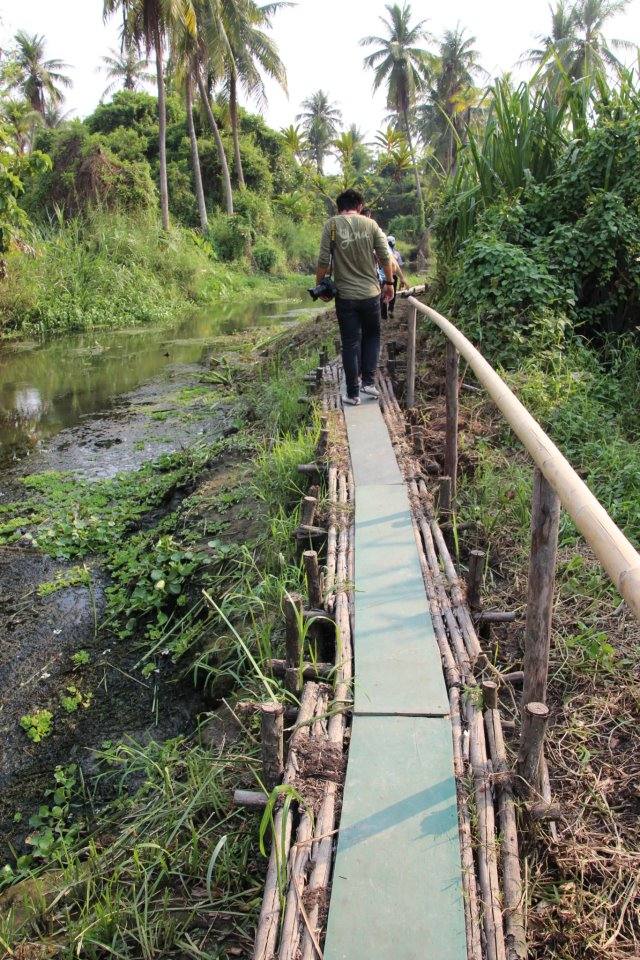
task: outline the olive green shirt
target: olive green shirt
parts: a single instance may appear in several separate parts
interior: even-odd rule
[[[335,243],[333,276],[340,298],[358,300],[373,298],[380,295],[380,287],[374,254],[382,267],[388,263],[391,255],[385,234],[375,221],[358,214],[340,214],[331,218],[324,226],[320,248],[318,267],[328,269],[330,258],[331,226],[335,224]]]

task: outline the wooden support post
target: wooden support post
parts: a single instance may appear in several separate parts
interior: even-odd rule
[[[520,792],[528,796],[538,792],[540,761],[549,713],[548,707],[544,703],[530,702],[524,706],[522,729],[517,762],[517,772],[520,779]]]
[[[317,498],[310,496],[305,496],[302,501],[300,519],[302,526],[313,526],[317,504]]]
[[[457,484],[458,448],[458,390],[459,356],[458,352],[451,342],[447,340],[446,357],[446,377],[445,381],[446,421],[444,471],[451,479],[451,489],[452,501],[455,501]]]
[[[439,487],[438,504],[438,512],[440,519],[451,514],[451,480],[447,475],[439,478],[438,483]]]
[[[467,603],[471,610],[476,611],[480,609],[481,605],[481,588],[484,571],[485,552],[481,550],[470,550],[469,563],[467,579]]]
[[[497,709],[498,701],[497,699],[498,687],[496,683],[492,681],[485,681],[482,683],[482,687],[484,706],[485,710],[493,710]]]
[[[321,385],[323,377],[323,366],[317,366],[315,373],[315,382],[317,388]]]
[[[302,686],[302,679],[300,675],[300,666],[302,662],[302,651],[300,626],[302,622],[303,599],[299,593],[286,594],[284,607],[286,628],[285,637],[287,669],[285,675],[285,681],[288,688],[295,693],[299,693]]]
[[[265,703],[260,706],[261,720],[261,743],[263,778],[266,789],[269,793],[280,783],[284,768],[283,727],[283,718],[284,708],[282,704],[276,703]]]
[[[334,338],[334,348],[337,356],[341,354],[341,340],[339,337],[335,337],[337,338]]]
[[[389,360],[395,360],[397,352],[397,345],[395,340],[391,340],[393,341],[388,341],[387,346],[387,355]]]
[[[409,312],[407,335],[407,370],[406,387],[405,404],[407,408],[413,408],[415,401],[415,378],[416,344],[417,309],[412,306]]]
[[[303,560],[306,574],[309,603],[312,608],[321,608],[323,605],[323,599],[322,578],[319,566],[317,551],[309,550],[303,552]]]
[[[328,351],[326,347],[322,347],[320,354],[319,361],[321,368],[327,365],[329,360]]]
[[[390,358],[387,362],[387,369],[392,383],[395,382],[396,372],[396,358]]]
[[[525,677],[523,689],[522,705],[534,702],[544,703],[546,699],[557,548],[560,505],[559,497],[537,467],[534,474],[531,526],[531,552],[530,556],[523,667]]]

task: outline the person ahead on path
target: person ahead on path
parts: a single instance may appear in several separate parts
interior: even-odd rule
[[[394,235],[388,235],[387,240],[391,253],[391,261],[393,272],[393,283],[394,287],[393,296],[389,302],[382,301],[382,319],[393,318],[397,291],[399,283],[403,287],[408,287],[402,269],[403,259],[400,253],[396,248],[395,239]]]
[[[380,348],[380,289],[376,267],[376,259],[384,271],[383,297],[387,302],[393,295],[393,274],[390,250],[384,233],[374,221],[362,215],[364,197],[355,190],[346,190],[337,197],[338,215],[332,218],[324,225],[316,274],[316,283],[320,283],[329,271],[333,253],[333,270],[336,287],[336,310],[341,336],[342,356],[347,392],[347,402],[359,405],[358,360],[360,344],[362,363],[362,391],[373,397],[379,396],[373,384]]]

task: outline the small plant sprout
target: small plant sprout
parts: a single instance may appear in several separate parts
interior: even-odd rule
[[[41,709],[29,714],[23,715],[20,720],[20,725],[25,732],[29,739],[36,743],[50,735],[53,729],[53,715],[51,711],[47,709]]]
[[[78,667],[90,664],[91,659],[90,655],[87,650],[81,649],[73,654],[71,657],[74,666]]]

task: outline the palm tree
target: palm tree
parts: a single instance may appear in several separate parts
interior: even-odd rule
[[[315,163],[318,175],[322,175],[324,159],[337,135],[342,116],[340,109],[330,101],[327,93],[322,90],[318,90],[301,102],[302,112],[295,118],[301,122],[309,147],[310,153]]]
[[[96,68],[105,73],[110,82],[103,92],[101,99],[105,98],[121,85],[124,90],[133,91],[139,89],[142,84],[153,81],[153,75],[148,70],[149,63],[147,58],[141,56],[139,51],[131,40],[124,40],[122,50],[118,51],[111,49],[110,56],[102,56],[103,66]]]
[[[195,65],[195,77],[204,109],[215,141],[221,172],[223,194],[226,213],[231,216],[234,211],[231,178],[224,144],[211,102],[211,92],[224,73],[225,57],[228,53],[228,42],[221,15],[220,4],[211,0],[194,0],[198,26]]]
[[[528,50],[522,60],[542,67],[541,77],[551,84],[594,77],[598,73],[605,73],[609,68],[620,69],[621,65],[613,50],[636,49],[636,45],[624,40],[607,40],[603,33],[608,21],[625,10],[631,0],[577,0],[573,5],[564,0],[559,0],[554,7],[550,6],[551,20],[551,29],[549,34],[537,38],[541,46]]]
[[[622,65],[614,53],[615,49],[628,50],[637,49],[636,45],[628,41],[617,39],[607,40],[604,35],[607,22],[613,17],[625,11],[631,0],[577,0],[574,8],[577,35],[572,44],[572,63],[569,71],[573,79],[592,77],[599,72],[605,73],[609,67],[620,69]]]
[[[163,57],[165,41],[168,29],[179,20],[183,21],[187,29],[196,33],[195,14],[191,0],[103,0],[103,12],[105,18],[117,10],[121,10],[125,19],[133,41],[137,45],[144,43],[148,55],[152,48],[155,52],[157,88],[158,92],[160,193],[162,222],[164,230],[169,230],[169,207],[166,150],[166,104]]]
[[[435,80],[428,93],[426,103],[419,108],[418,113],[422,139],[434,148],[445,169],[450,173],[455,169],[458,145],[470,120],[479,95],[473,83],[476,76],[487,73],[479,66],[479,53],[474,47],[475,37],[465,36],[465,30],[458,25],[455,30],[445,32],[440,47]]]
[[[172,26],[171,39],[173,78],[182,89],[184,94],[188,133],[190,142],[192,169],[200,226],[204,233],[208,227],[208,219],[204,192],[197,137],[195,127],[193,102],[194,80],[198,67],[198,37],[180,20]]]
[[[0,121],[8,130],[14,142],[17,153],[22,154],[30,152],[36,128],[43,123],[43,118],[39,112],[33,109],[28,101],[9,98],[0,102]]]
[[[296,158],[300,161],[307,147],[306,139],[298,124],[292,124],[285,128],[282,128],[280,132],[287,147]]]
[[[16,48],[14,54],[16,74],[11,83],[12,87],[20,90],[33,110],[44,116],[47,103],[60,104],[65,97],[60,87],[71,87],[71,79],[60,71],[68,68],[68,65],[57,59],[45,59],[45,36],[30,35],[23,31],[18,31],[15,36]]]
[[[408,2],[401,7],[397,4],[385,6],[389,18],[379,17],[387,32],[387,36],[367,36],[360,41],[362,46],[377,46],[376,50],[365,58],[364,63],[374,71],[374,92],[386,83],[388,107],[394,111],[402,121],[411,155],[416,188],[419,224],[421,231],[425,230],[425,217],[422,190],[411,130],[411,116],[417,97],[426,90],[427,83],[433,71],[435,57],[420,45],[432,39],[426,30],[426,20],[411,24],[412,11]]]
[[[265,88],[261,72],[273,79],[286,91],[286,71],[273,40],[265,32],[271,25],[273,15],[279,8],[291,5],[286,2],[273,2],[261,7],[252,0],[221,0],[222,23],[227,42],[224,51],[226,74],[225,88],[228,95],[229,111],[233,139],[236,174],[240,188],[245,188],[245,182],[240,152],[238,106],[238,85],[262,107],[266,104]]]

